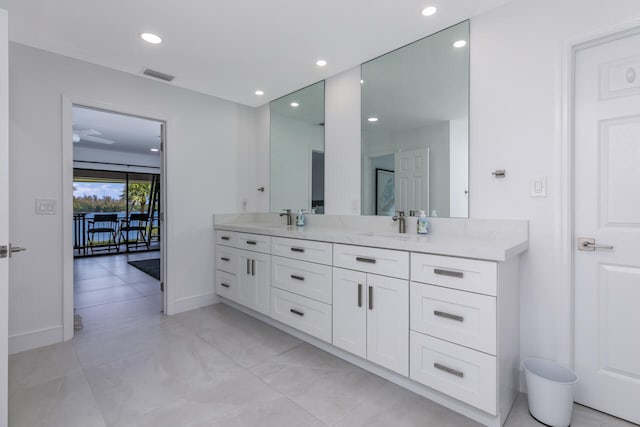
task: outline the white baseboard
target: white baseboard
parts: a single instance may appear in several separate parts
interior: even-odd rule
[[[33,331],[25,332],[9,336],[8,342],[9,354],[13,354],[61,342],[64,340],[64,330],[62,325],[46,328]]]
[[[202,294],[179,299],[175,301],[172,305],[172,310],[167,314],[171,315],[211,305],[219,302],[220,300],[218,296],[213,292],[209,292],[211,293]]]

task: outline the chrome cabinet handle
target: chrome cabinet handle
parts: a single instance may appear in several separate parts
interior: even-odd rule
[[[369,310],[372,310],[373,308],[373,288],[374,287],[370,286],[368,288],[368,300]]]
[[[376,259],[363,257],[356,257],[356,261],[361,262],[367,263],[374,264],[376,263]]]
[[[246,273],[249,274],[250,274],[250,259],[247,258],[246,262],[246,266],[247,270]]]
[[[305,280],[305,278],[301,276],[295,275],[291,274],[293,275],[290,275],[291,278],[296,280],[303,281]]]
[[[226,287],[224,288],[228,288],[231,286],[225,283],[221,282],[221,284],[220,282],[221,286]]]
[[[461,378],[465,377],[463,372],[446,366],[436,362],[433,364],[434,368],[435,368],[443,371]]]
[[[304,317],[304,313],[300,311],[294,309],[290,309],[290,312],[297,315],[302,317],[303,315]]]
[[[228,236],[221,236],[221,240],[225,240],[226,241],[230,240],[230,237]]]
[[[362,307],[362,290],[363,286],[362,284],[358,284],[358,307]]]
[[[446,318],[457,321],[462,322],[464,321],[464,317],[462,316],[452,314],[436,310],[434,310],[433,315],[441,317]]]
[[[231,260],[227,257],[222,257],[220,258],[222,261],[226,261],[227,262]]]
[[[246,244],[251,245],[256,245],[257,243],[257,242],[252,240],[248,240],[247,242],[246,240]]]
[[[292,247],[289,249],[293,252],[303,253],[305,252],[304,248]]]
[[[450,277],[463,278],[464,274],[463,272],[458,271],[454,271],[442,269],[435,268],[434,270],[434,274],[439,275],[448,276]]]
[[[255,276],[255,260],[252,259],[251,262],[251,275],[254,276]]]

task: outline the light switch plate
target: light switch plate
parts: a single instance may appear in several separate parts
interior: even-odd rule
[[[36,199],[36,215],[55,215],[57,212],[57,200]]]
[[[530,198],[543,198],[547,196],[547,180],[546,176],[538,176],[530,178]]]

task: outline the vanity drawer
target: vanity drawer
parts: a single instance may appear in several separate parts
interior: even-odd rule
[[[328,265],[332,264],[332,243],[275,237],[274,237],[271,240],[271,254],[279,256]]]
[[[235,248],[218,245],[216,247],[216,269],[224,271],[229,273],[236,274],[237,268],[237,257]]]
[[[274,319],[322,340],[331,343],[331,324],[332,314],[331,305],[326,304],[279,289],[273,288],[271,294],[271,317]]]
[[[220,230],[215,230],[216,240],[216,244],[220,245],[236,247],[238,238],[236,232]]]
[[[426,283],[473,292],[496,296],[497,288],[497,264],[494,262],[435,255],[412,253],[411,258],[411,280]]]
[[[238,294],[237,278],[235,275],[228,273],[224,271],[216,270],[216,282],[215,289],[217,294],[233,301],[238,301]]]
[[[318,264],[295,260],[282,257],[272,256],[271,281],[271,285],[278,288],[325,303],[330,304],[332,300],[332,267]]]
[[[467,403],[493,415],[497,414],[496,358],[492,356],[416,332],[410,331],[410,378],[420,383]]]
[[[414,282],[410,283],[410,307],[411,329],[426,334],[491,354],[496,355],[496,301],[495,297]]]
[[[357,270],[387,276],[408,279],[409,275],[409,252],[340,244],[334,244],[334,266],[353,270]]]
[[[243,233],[237,233],[237,242],[236,247],[240,249],[250,250],[255,252],[270,253],[271,242],[270,244],[271,237],[269,236],[255,234]]]

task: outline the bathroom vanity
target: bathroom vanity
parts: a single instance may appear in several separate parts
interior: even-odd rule
[[[309,215],[306,227],[286,226],[276,214],[214,215],[216,247],[216,292],[224,302],[325,350],[486,425],[501,426],[507,418],[519,390],[519,256],[528,248],[528,225],[526,221],[503,221],[460,219],[434,219],[432,234],[425,236],[415,234],[415,223],[408,221],[406,234],[396,233],[390,218],[349,216]]]

